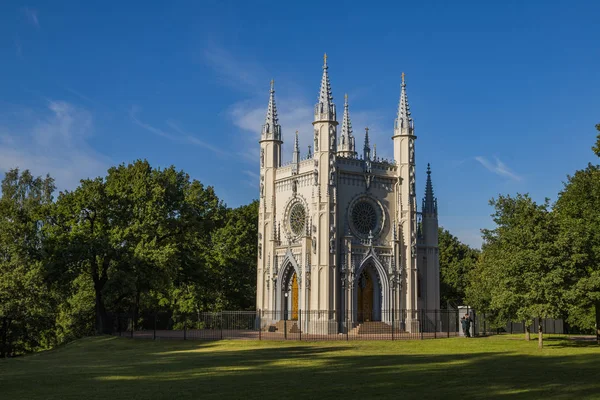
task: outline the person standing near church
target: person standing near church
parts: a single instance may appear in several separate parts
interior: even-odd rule
[[[468,313],[463,317],[464,321],[464,330],[466,337],[471,337],[470,332],[471,321],[472,321]]]

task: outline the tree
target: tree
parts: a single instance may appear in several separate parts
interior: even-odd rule
[[[600,157],[600,133],[597,135],[597,139],[595,144],[596,145],[592,147],[593,152],[597,155],[596,156]],[[597,131],[599,131],[600,132],[600,124],[597,124],[596,127]]]
[[[52,206],[52,194],[54,190],[54,180],[48,176],[43,179],[39,177],[34,178],[27,169],[20,173],[18,169],[8,171],[2,183],[2,196],[0,200],[0,357],[5,357],[50,346],[54,341],[53,333],[55,300],[45,280],[44,261],[44,233],[42,228],[47,222]]]
[[[577,171],[573,176],[569,176],[558,198],[554,208],[561,226],[559,242],[562,251],[567,255],[565,265],[568,270],[571,282],[567,294],[570,306],[569,315],[569,322],[582,328],[590,328],[591,322],[595,320],[597,338],[600,344],[600,228],[600,166],[589,163],[586,169]],[[600,134],[594,151],[600,158]],[[595,308],[595,315],[589,317]],[[600,131],[600,124],[595,127]]]
[[[492,230],[483,230],[484,240],[482,254],[473,274],[474,278],[470,285],[481,285],[476,288],[472,287],[467,292],[478,306],[486,307],[495,314],[500,322],[514,319],[526,321],[527,330],[526,337],[529,340],[529,326],[534,319],[553,318],[559,316],[564,307],[561,289],[565,287],[567,281],[556,244],[558,225],[554,216],[548,209],[549,203],[548,199],[542,204],[537,204],[527,195],[519,195],[515,197],[501,196],[497,199],[493,199],[489,202],[496,210],[492,216],[497,227]],[[539,323],[539,345],[542,346],[542,324]],[[482,296],[482,291],[488,294]]]
[[[112,310],[120,310],[125,303],[138,311],[141,296],[163,291],[170,287],[184,261],[190,258],[185,251],[190,247],[186,241],[192,237],[190,230],[199,227],[194,222],[202,218],[194,204],[187,202],[195,196],[189,193],[198,190],[198,184],[190,182],[188,175],[172,167],[162,170],[152,168],[147,161],[137,161],[132,164],[110,168],[106,177],[82,181],[80,186],[72,192],[61,193],[57,202],[57,213],[54,221],[55,235],[53,246],[55,272],[63,279],[72,281],[82,274],[87,276],[93,284],[95,300],[95,329],[97,333],[109,333],[112,327],[107,311],[107,300]]]
[[[442,304],[452,303],[456,306],[464,304],[465,296],[465,292],[469,272],[473,269],[479,255],[479,251],[471,248],[467,245],[461,242],[447,230],[440,227],[438,236],[439,240],[439,255],[441,282],[440,289],[440,293]]]
[[[213,266],[218,272],[219,290],[222,298],[221,302],[225,308],[248,310],[254,309],[256,297],[256,267],[258,235],[258,201],[254,201],[250,204],[228,211],[225,225],[213,234],[211,257],[213,261]]]

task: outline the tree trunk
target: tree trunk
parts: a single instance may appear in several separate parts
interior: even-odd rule
[[[96,322],[95,326],[96,330],[96,334],[101,334],[110,333],[108,328],[107,317],[106,311],[103,303],[102,292],[101,294],[102,289],[98,287],[100,285],[95,285],[95,306]]]
[[[531,329],[530,325],[527,325],[525,329],[525,339],[526,341],[530,341],[530,327]]]
[[[2,335],[2,339],[0,343],[0,358],[4,358],[8,356],[7,352],[8,350],[7,338],[8,336],[8,320],[5,316],[2,320],[2,326],[1,331]]]
[[[539,318],[538,337],[538,348],[543,348],[543,331],[541,318]]]
[[[596,336],[597,344],[600,344],[600,301],[597,301],[595,304],[596,320]]]

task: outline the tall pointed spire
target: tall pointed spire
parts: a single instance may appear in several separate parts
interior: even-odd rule
[[[414,123],[411,114],[407,96],[406,89],[405,75],[403,72],[402,75],[401,92],[398,109],[397,118],[395,122],[395,130],[398,131],[396,134],[407,135],[414,135]]]
[[[295,134],[294,147],[292,158],[292,174],[294,175],[298,173],[299,171],[300,154],[299,145],[298,131],[296,130]]]
[[[355,144],[352,127],[351,121],[349,115],[348,96],[346,93],[345,97],[344,110],[342,126],[341,138],[338,144],[338,155],[345,157],[354,158],[356,157]]]
[[[371,160],[370,156],[370,152],[369,133],[369,129],[367,126],[365,129],[365,137],[363,150],[363,154],[364,160]]]
[[[262,139],[265,140],[269,139],[274,140],[281,140],[281,126],[279,125],[278,118],[277,110],[275,100],[274,80],[271,80],[270,85],[270,94],[267,112],[266,116],[265,123],[262,130]]]
[[[293,158],[293,162],[295,163],[299,162],[300,158],[299,141],[298,132],[296,129],[295,136],[294,147]]]
[[[437,199],[435,199],[431,177],[431,170],[429,162],[427,168],[427,176],[425,192],[425,196],[423,199],[422,212],[425,214],[437,214]]]
[[[335,121],[336,117],[335,104],[334,106],[330,82],[328,74],[327,56],[325,53],[324,58],[323,71],[319,95],[318,101],[315,107],[315,121]]]

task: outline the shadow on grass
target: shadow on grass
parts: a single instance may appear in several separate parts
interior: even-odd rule
[[[560,348],[597,348],[600,350],[598,343],[594,337],[584,336],[586,337],[577,337],[565,339],[566,338],[556,337],[544,338],[544,346]]]
[[[32,357],[5,370],[0,366],[2,390],[7,399],[123,399],[272,398],[404,398],[542,398],[592,398],[600,392],[600,352],[571,355],[542,355],[499,352],[464,352],[456,354],[398,354],[411,345],[387,342],[376,345],[314,343],[304,344],[275,344],[267,342],[226,343],[218,342],[151,342],[101,338],[76,342],[44,357]],[[464,345],[448,340],[448,345]]]

